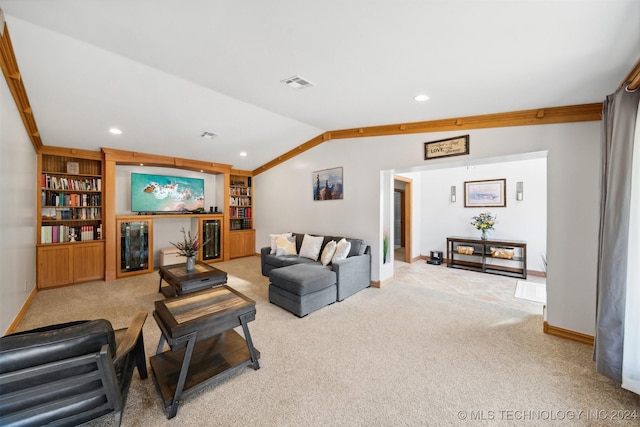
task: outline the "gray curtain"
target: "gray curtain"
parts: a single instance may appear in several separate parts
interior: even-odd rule
[[[622,374],[627,268],[628,259],[627,254],[628,245],[633,145],[640,91],[629,92],[622,86],[613,94],[608,96],[603,104],[602,127],[602,155],[601,204],[599,238],[596,317],[596,329],[594,355],[597,371],[619,383],[622,383]]]

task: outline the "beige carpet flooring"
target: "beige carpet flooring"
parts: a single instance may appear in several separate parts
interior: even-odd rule
[[[568,425],[585,426],[616,425],[639,425],[637,420],[612,420],[613,411],[636,411],[640,416],[640,398],[594,372],[590,346],[547,335],[542,332],[542,304],[514,298],[515,279],[432,266],[423,262],[396,264],[396,280],[382,289],[370,288],[300,319],[268,302],[267,279],[259,274],[259,257],[249,257],[215,265],[229,273],[228,284],[257,302],[257,319],[248,324],[256,347],[261,351],[260,370],[247,369],[182,401],[175,419],[167,420],[151,377],[142,382],[135,373],[122,422],[123,426],[322,426]],[[157,293],[158,277],[156,273],[107,283],[96,282],[39,292],[19,325],[19,330],[77,319],[107,318],[117,327],[125,327],[138,309],[152,313],[154,302],[162,297]],[[144,328],[147,357],[155,353],[160,331],[150,314]],[[112,425],[112,414],[90,423],[94,426]]]

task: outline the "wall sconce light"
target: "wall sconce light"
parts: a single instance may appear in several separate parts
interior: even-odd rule
[[[523,182],[517,182],[516,187],[516,200],[518,201],[522,201],[523,199]]]
[[[456,186],[451,186],[450,191],[450,201],[453,203],[457,202],[456,201]]]

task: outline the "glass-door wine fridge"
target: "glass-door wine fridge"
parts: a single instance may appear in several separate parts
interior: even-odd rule
[[[151,234],[152,224],[150,220],[131,221],[123,220],[118,220],[118,231],[119,235],[118,244],[118,249],[120,256],[120,261],[118,271],[118,277],[127,273],[151,271],[153,267],[149,250],[151,243]]]
[[[202,247],[202,261],[217,259],[221,257],[221,219],[202,219],[202,242],[204,243]]]

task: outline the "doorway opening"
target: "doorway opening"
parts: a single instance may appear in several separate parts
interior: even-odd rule
[[[394,240],[393,245],[394,261],[398,261],[412,263],[411,239],[412,183],[411,179],[399,176],[394,176]]]

